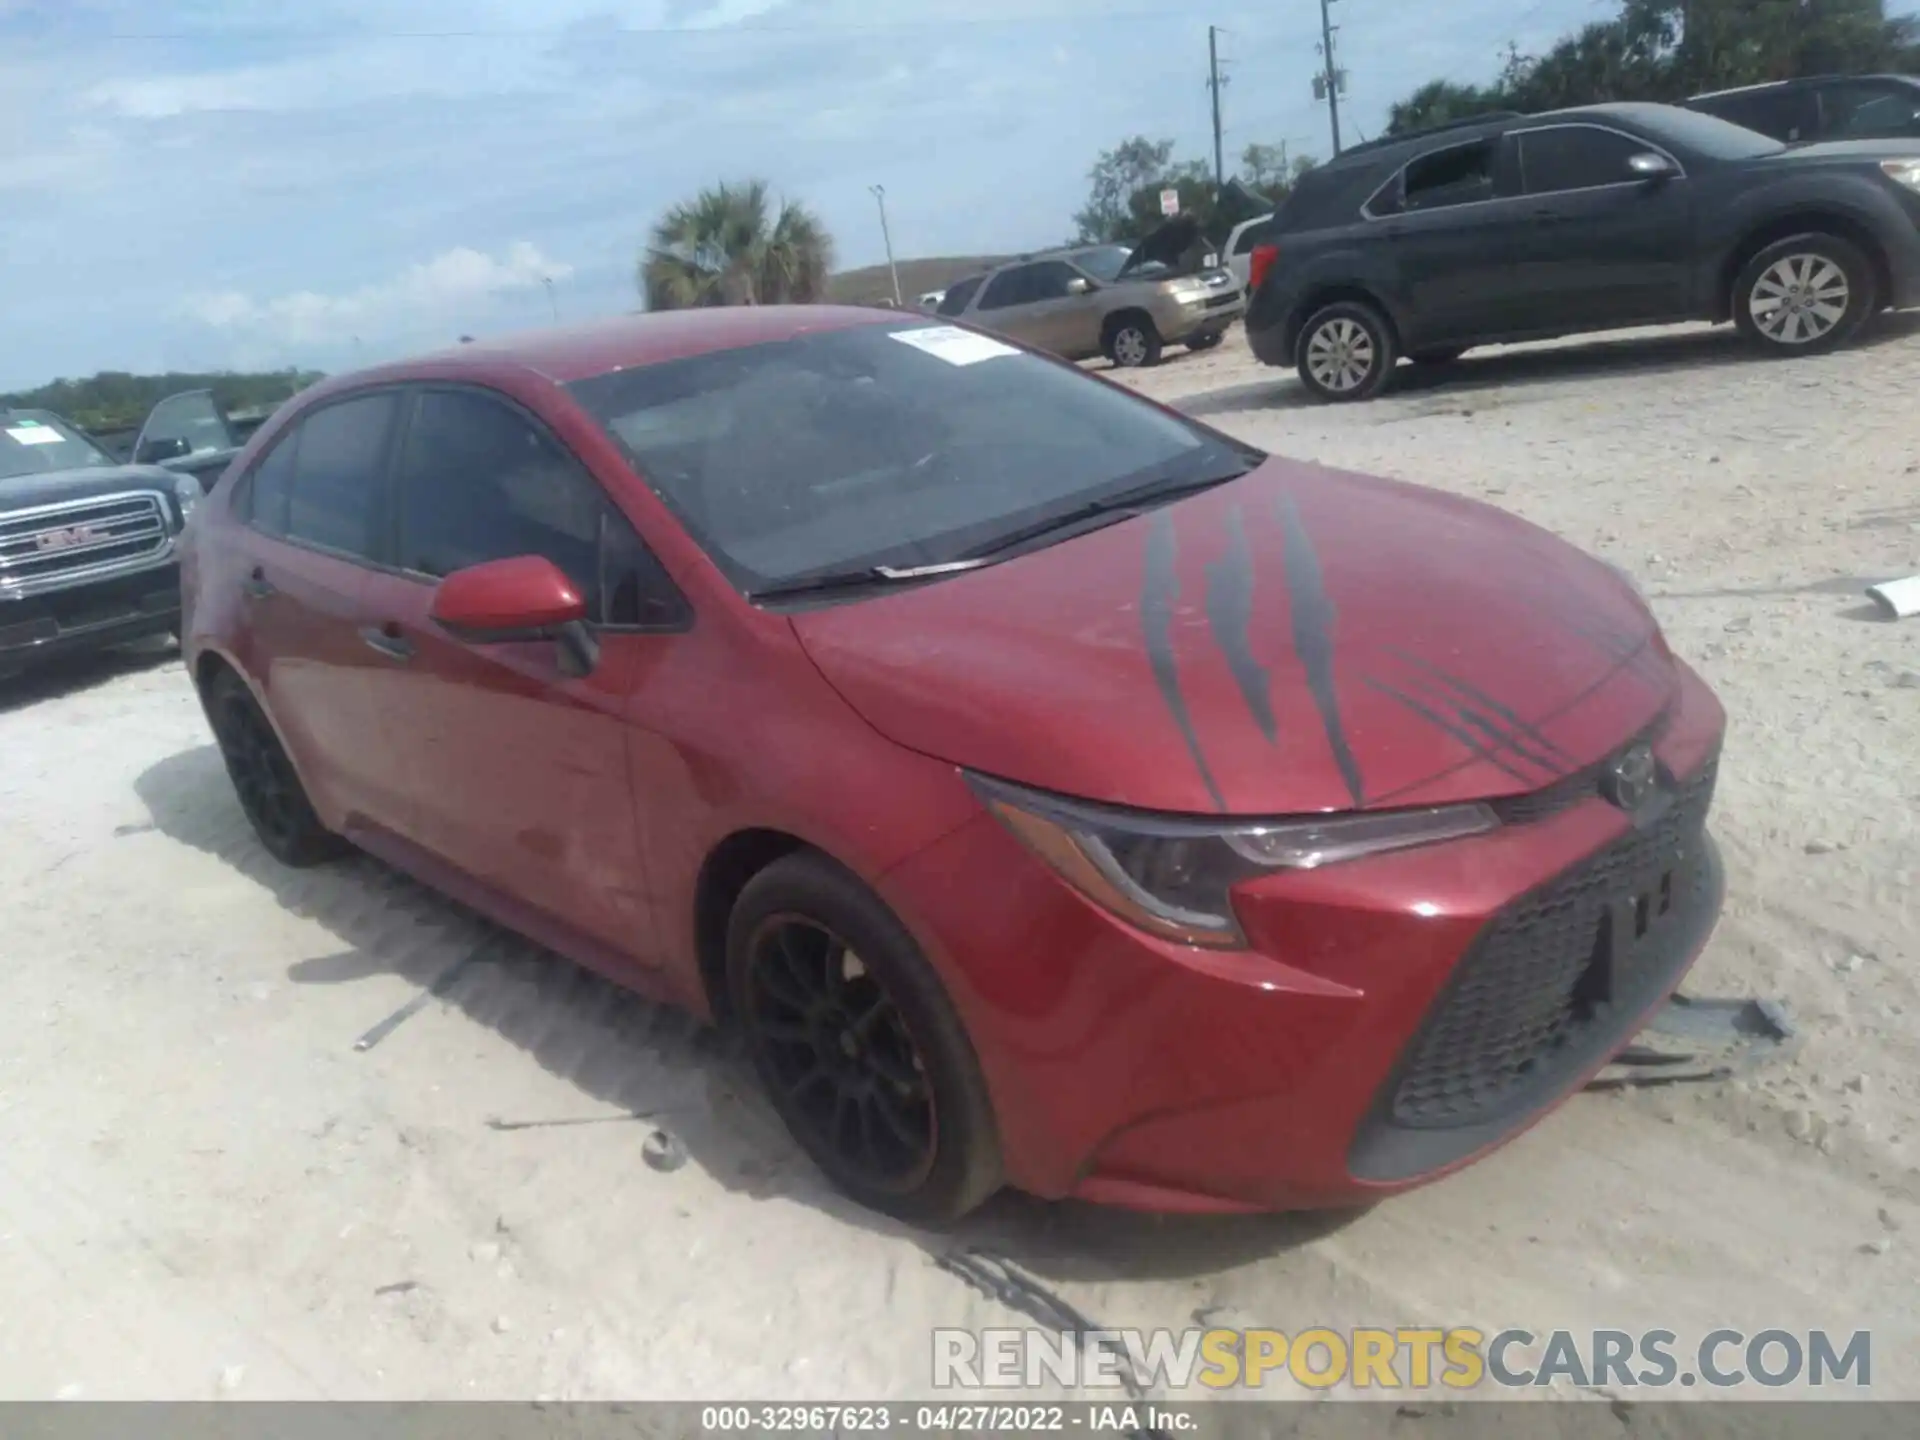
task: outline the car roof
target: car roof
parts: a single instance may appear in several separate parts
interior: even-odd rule
[[[636,314],[567,326],[544,328],[483,339],[336,378],[339,383],[401,380],[424,375],[520,369],[565,384],[623,370],[724,350],[791,339],[799,335],[918,318],[908,311],[818,304],[710,307]]]
[[[1920,87],[1920,77],[1890,72],[1857,75],[1849,74],[1828,74],[1784,79],[1705,92],[1691,96],[1688,102],[1716,99],[1731,96],[1843,82],[1866,81],[1892,81]]]

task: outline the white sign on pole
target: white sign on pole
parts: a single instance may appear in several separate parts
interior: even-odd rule
[[[1170,217],[1177,216],[1180,208],[1178,190],[1171,188],[1165,188],[1160,193],[1160,208],[1163,216]]]

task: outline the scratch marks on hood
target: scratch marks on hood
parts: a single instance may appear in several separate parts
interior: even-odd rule
[[[1368,686],[1393,699],[1437,728],[1452,737],[1477,758],[1493,766],[1517,781],[1531,786],[1535,783],[1525,772],[1506,760],[1464,724],[1451,720],[1425,702],[1370,675],[1363,679]]]
[[[1459,720],[1487,738],[1491,745],[1559,779],[1575,766],[1575,759],[1537,728],[1496,698],[1410,653],[1396,649],[1389,652],[1397,661],[1422,674],[1413,684],[1418,691],[1444,704]]]
[[[1254,718],[1269,744],[1277,742],[1278,730],[1271,699],[1269,671],[1254,656],[1249,635],[1253,611],[1254,571],[1252,551],[1245,532],[1243,511],[1236,505],[1229,510],[1228,548],[1223,559],[1207,565],[1206,611],[1215,639]]]
[[[1284,529],[1283,555],[1291,608],[1293,644],[1334,756],[1356,810],[1364,805],[1364,784],[1344,728],[1334,679],[1333,626],[1336,612],[1326,592],[1318,557],[1291,496],[1281,496],[1278,509]]]
[[[1217,809],[1225,813],[1227,805],[1206,762],[1180,685],[1172,633],[1178,590],[1176,536],[1170,511],[1163,508],[1154,515],[1146,538],[1141,609],[1145,643],[1155,680],[1163,699],[1181,731],[1196,766]]]

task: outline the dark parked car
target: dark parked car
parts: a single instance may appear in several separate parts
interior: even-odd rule
[[[1920,141],[1846,141],[1794,148],[1714,117],[1675,107],[1621,103],[1531,116],[1503,116],[1357,147],[1305,177],[1255,246],[1247,330],[1253,352],[1268,364],[1297,366],[1309,391],[1326,400],[1361,400],[1379,392],[1402,355],[1419,362],[1448,363],[1470,346],[1686,320],[1734,321],[1761,351],[1779,355],[1815,353],[1843,343],[1880,309],[1920,305]]]
[[[1896,75],[1810,77],[1722,91],[1695,97],[1685,102],[1689,108],[1718,117],[1793,145],[1843,139],[1920,138],[1920,77]]]
[[[1613,1055],[1686,972],[1717,919],[1722,883],[1706,825],[1725,717],[1707,685],[1669,652],[1647,607],[1618,573],[1507,513],[1437,492],[1270,457],[1062,361],[923,316],[824,306],[673,311],[487,344],[322,382],[269,420],[201,508],[183,558],[187,661],[244,810],[272,855],[300,866],[355,843],[623,984],[739,1023],[749,1052],[797,1141],[854,1197],[911,1218],[954,1217],[1007,1181],[1031,1192],[1154,1209],[1223,1211],[1363,1202],[1450,1171],[1528,1127]]]
[[[198,479],[154,466],[116,464],[92,439],[54,414],[30,410],[0,410],[0,677],[10,676],[36,661],[70,651],[105,647],[178,630],[180,603],[176,545],[203,492]]]

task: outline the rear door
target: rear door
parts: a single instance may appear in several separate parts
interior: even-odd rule
[[[1034,282],[1035,264],[1012,265],[993,274],[982,288],[969,317],[976,323],[1033,346],[1047,348],[1029,301],[1037,292]]]
[[[1596,124],[1570,123],[1526,129],[1515,135],[1526,211],[1514,272],[1515,296],[1542,328],[1586,329],[1642,321],[1682,319],[1692,311],[1693,189],[1675,160],[1673,176],[1654,181],[1636,175],[1629,166],[1633,156],[1662,150],[1640,138]]]
[[[176,472],[190,474],[209,492],[241,446],[226,414],[209,389],[171,395],[157,403],[144,422],[131,453],[135,464],[158,464]]]
[[[350,396],[316,408],[278,439],[243,480],[237,501],[244,527],[236,531],[242,659],[264,691],[269,710],[303,778],[331,824],[391,823],[395,812],[390,742],[374,711],[372,686],[382,660],[364,643],[362,606],[370,567],[383,561],[383,474],[400,398],[386,390]]]
[[[1497,138],[1485,138],[1428,152],[1412,161],[1368,202],[1366,217],[1378,221],[1415,345],[1480,338],[1526,328],[1524,313],[1515,306],[1511,283],[1513,248],[1520,219],[1515,200],[1496,182],[1500,146]]]
[[[404,741],[407,839],[489,889],[597,943],[647,962],[655,953],[628,766],[624,709],[640,675],[682,617],[662,595],[676,594],[624,516],[582,464],[530,413],[488,389],[434,386],[417,390],[394,466],[394,568],[370,579],[367,604],[390,660],[378,687],[386,731]],[[543,555],[573,579],[587,599],[600,643],[600,662],[585,678],[563,674],[553,641],[470,644],[454,639],[429,618],[435,584],[447,574],[479,563],[525,555]]]

